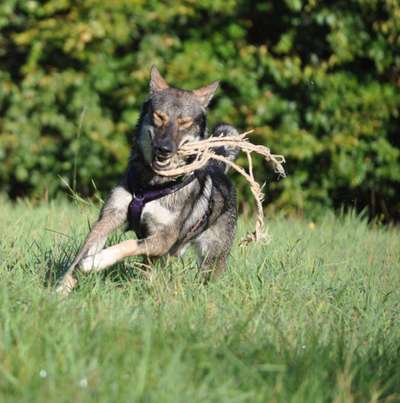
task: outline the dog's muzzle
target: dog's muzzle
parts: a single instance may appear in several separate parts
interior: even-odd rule
[[[174,143],[167,139],[162,139],[160,140],[155,140],[153,143],[153,154],[154,156],[152,164],[155,169],[160,170],[167,169],[171,165],[173,158],[176,154],[177,149]]]

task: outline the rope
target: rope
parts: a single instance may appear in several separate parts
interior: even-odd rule
[[[271,239],[267,229],[265,228],[264,215],[262,205],[264,199],[264,195],[262,191],[263,185],[261,186],[255,179],[253,173],[252,154],[253,152],[262,156],[266,162],[270,164],[275,173],[282,177],[287,176],[283,167],[285,160],[284,156],[272,154],[269,148],[262,145],[256,145],[251,143],[247,136],[255,130],[251,130],[239,135],[211,137],[207,139],[183,144],[177,152],[179,156],[184,157],[195,156],[195,160],[188,164],[169,170],[154,170],[158,175],[171,177],[186,174],[202,168],[212,159],[223,162],[233,168],[247,180],[256,203],[257,215],[256,219],[255,230],[244,237],[241,241],[241,245],[246,245],[251,242],[256,241],[263,241],[268,243]],[[215,153],[214,148],[225,147],[238,148],[246,154],[248,162],[248,171],[238,165],[226,157]]]

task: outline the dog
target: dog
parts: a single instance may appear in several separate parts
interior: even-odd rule
[[[205,167],[185,176],[173,179],[158,175],[154,171],[166,170],[185,164],[177,154],[179,147],[186,142],[208,138],[207,119],[207,108],[218,87],[219,82],[191,91],[171,87],[161,75],[154,65],[151,70],[150,97],[143,105],[135,133],[127,169],[120,182],[111,192],[77,256],[63,276],[56,289],[59,294],[66,295],[76,286],[75,269],[85,273],[101,271],[129,256],[143,255],[153,259],[167,255],[181,256],[189,245],[193,245],[197,252],[200,271],[206,279],[217,277],[224,269],[235,235],[237,217],[236,192],[227,174],[228,167],[222,162],[210,160]],[[138,239],[130,239],[104,249],[107,238],[113,231],[122,226],[135,232]],[[213,131],[214,136],[238,135],[238,131],[231,125],[218,124]],[[236,148],[221,147],[215,151],[233,161],[239,152]]]

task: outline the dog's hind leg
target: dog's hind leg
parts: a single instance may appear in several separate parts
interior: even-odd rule
[[[215,256],[210,255],[206,255],[200,262],[200,270],[203,281],[206,283],[210,280],[215,280],[225,271],[226,267],[227,255],[223,254]]]
[[[231,219],[230,213],[226,213],[218,219],[215,224],[197,237],[193,242],[197,252],[199,267],[206,283],[209,279],[215,279],[225,270],[227,258],[231,248],[235,233],[235,221]]]
[[[128,209],[132,196],[123,185],[117,187],[112,191],[101,212],[98,220],[93,226],[78,254],[71,265],[66,272],[60,282],[56,290],[60,294],[66,295],[76,286],[76,280],[74,276],[74,271],[81,263],[83,259],[90,259],[90,256],[94,256],[103,249],[108,236],[115,230],[126,222]]]

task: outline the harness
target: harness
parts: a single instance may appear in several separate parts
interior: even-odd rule
[[[128,209],[128,216],[129,228],[135,231],[139,235],[141,234],[140,223],[140,219],[143,209],[147,203],[161,198],[176,192],[191,183],[195,178],[195,174],[192,174],[188,177],[178,182],[174,181],[169,182],[159,185],[144,187],[139,183],[136,176],[131,173],[128,177],[128,183],[129,191],[132,193],[133,197]]]

